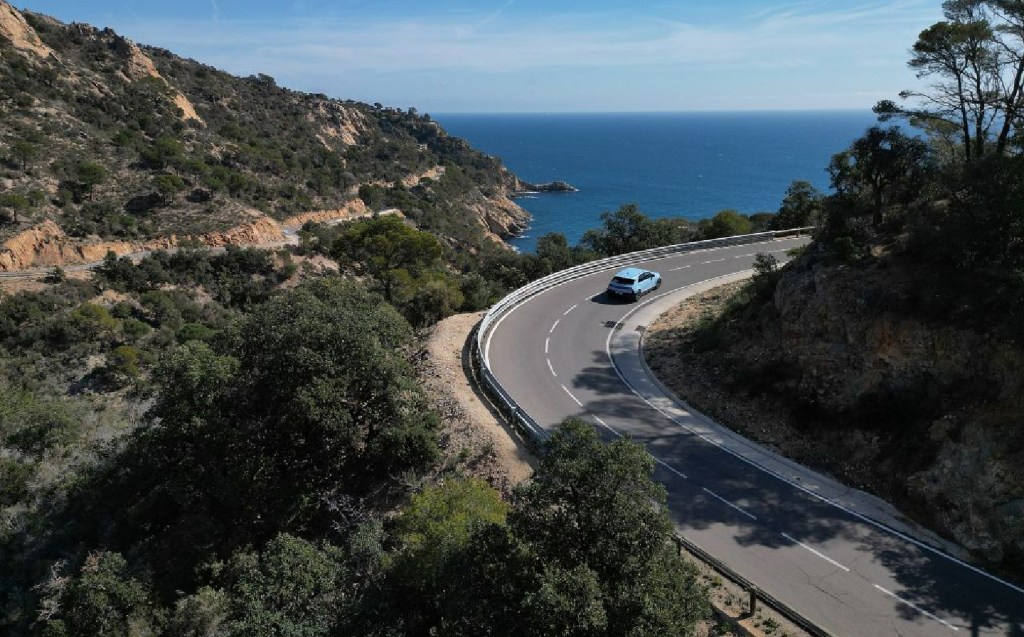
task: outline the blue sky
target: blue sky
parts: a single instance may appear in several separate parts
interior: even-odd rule
[[[290,88],[429,112],[587,112],[830,109],[862,109],[915,84],[905,62],[918,33],[941,18],[941,0],[820,0],[768,2],[748,0],[546,0],[278,0],[121,0],[13,0],[16,6],[56,17],[111,28],[138,42],[163,47],[238,75],[266,73]]]

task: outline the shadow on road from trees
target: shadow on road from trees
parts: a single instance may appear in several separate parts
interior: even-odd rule
[[[923,617],[915,607],[950,619],[951,623],[973,635],[982,633],[1024,637],[1024,593],[940,554],[913,543],[807,493],[716,446],[679,425],[666,422],[666,417],[637,399],[623,397],[621,380],[607,365],[605,352],[594,352],[595,365],[585,369],[573,379],[572,387],[601,395],[601,399],[587,401],[577,416],[593,423],[595,414],[619,433],[642,443],[654,457],[672,468],[657,467],[655,478],[667,487],[667,501],[673,520],[682,530],[705,531],[726,524],[740,547],[779,549],[793,547],[790,537],[814,547],[840,540],[859,554],[852,561],[847,550],[848,567],[858,574],[858,566],[873,563],[887,570],[898,584],[885,586],[907,603],[893,599],[893,608],[909,621]],[[726,500],[751,514],[756,520],[722,502]],[[606,440],[616,435],[598,425]],[[863,578],[873,584],[868,567]],[[813,485],[803,485],[813,492]]]

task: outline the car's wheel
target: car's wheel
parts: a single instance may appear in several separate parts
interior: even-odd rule
[[[635,302],[639,300],[641,296],[641,292],[634,292],[632,296],[632,301]]]
[[[659,278],[656,283],[655,287],[654,288],[655,290],[660,288],[662,284],[662,280]]]

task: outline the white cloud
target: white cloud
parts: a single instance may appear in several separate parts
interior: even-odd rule
[[[532,96],[539,108],[558,99],[572,101],[574,95],[608,94],[607,103],[626,98],[613,93],[659,96],[671,108],[682,100],[713,99],[714,95],[738,95],[745,101],[781,104],[789,95],[802,107],[835,107],[846,96],[862,105],[877,100],[879,87],[908,84],[913,77],[904,69],[905,54],[919,31],[942,16],[934,0],[843,2],[839,0],[809,0],[712,22],[687,16],[685,8],[676,7],[673,17],[627,13],[551,14],[524,19],[522,9],[509,0],[495,8],[440,16],[356,17],[334,7],[319,18],[292,18],[272,23],[219,16],[219,21],[135,22],[113,26],[138,41],[158,45],[239,74],[270,73],[284,85],[343,95],[404,95],[395,100],[431,107],[429,101],[487,100],[506,105],[516,88],[503,88],[502,82],[544,86],[547,94]],[[667,86],[675,87],[683,97],[670,97]],[[217,0],[210,0],[217,17]]]
[[[132,35],[143,41],[159,41],[164,46],[208,49],[244,58],[248,63],[281,68],[330,69],[386,72],[463,69],[501,73],[558,67],[570,69],[649,65],[707,65],[721,68],[746,64],[787,69],[804,61],[841,56],[845,47],[852,54],[868,45],[876,51],[880,45],[904,52],[911,42],[906,37],[928,24],[922,2],[907,0],[885,4],[845,5],[839,10],[814,11],[821,3],[806,3],[751,16],[741,22],[715,26],[698,26],[680,21],[636,17],[630,23],[608,22],[607,16],[548,16],[532,22],[502,18],[511,1],[486,16],[465,16],[461,20],[387,19],[317,24],[307,20],[289,20],[282,24],[221,20],[217,23],[138,25]]]

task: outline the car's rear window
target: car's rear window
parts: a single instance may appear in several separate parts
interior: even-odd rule
[[[627,285],[631,285],[635,282],[633,279],[622,277],[616,276],[611,280],[615,283]]]

